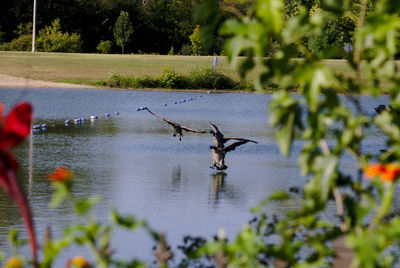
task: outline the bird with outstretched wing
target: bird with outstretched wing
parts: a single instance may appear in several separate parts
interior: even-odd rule
[[[257,143],[257,142],[248,139],[237,137],[223,137],[225,136],[221,133],[216,125],[212,123],[210,123],[210,127],[211,129],[210,133],[213,134],[213,139],[215,146],[219,148],[223,148],[225,143],[230,140],[232,139],[242,141],[252,142]]]
[[[171,125],[174,131],[173,137],[178,136],[180,141],[182,141],[181,140],[183,136],[182,130],[184,130],[187,132],[202,133],[206,133],[206,131],[203,131],[190,128],[179,124],[168,119],[158,115],[154,113],[147,108],[146,109],[147,111],[154,116],[166,122],[170,125]]]
[[[227,167],[224,162],[225,157],[226,153],[235,150],[235,148],[239,146],[248,142],[257,143],[256,141],[237,137],[224,137],[223,135],[214,124],[210,124],[213,136],[213,141],[214,139],[215,146],[209,146],[212,151],[212,164],[211,168],[215,168],[219,170],[223,170],[227,168]],[[226,146],[224,146],[224,143],[231,139],[234,139],[239,141],[233,143]]]

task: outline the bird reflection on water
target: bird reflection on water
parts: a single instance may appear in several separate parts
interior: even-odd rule
[[[225,177],[228,175],[224,172],[218,172],[213,174],[212,175],[211,189],[210,198],[210,202],[215,205],[216,204],[217,204],[220,198],[219,194],[225,190],[224,187]]]
[[[174,167],[173,166],[172,173],[172,184],[179,184],[181,180],[181,166],[179,165]]]

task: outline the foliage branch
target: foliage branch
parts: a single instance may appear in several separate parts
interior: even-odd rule
[[[346,247],[354,254],[352,261],[354,267],[392,267],[399,263],[400,218],[392,212],[392,203],[396,185],[400,172],[400,78],[395,59],[399,47],[400,19],[400,3],[396,0],[377,0],[374,12],[368,12],[368,0],[361,0],[357,17],[350,11],[351,1],[320,1],[320,11],[310,16],[308,8],[300,6],[298,13],[284,21],[284,0],[256,0],[247,15],[225,21],[218,30],[226,37],[225,52],[243,77],[256,66],[263,67],[255,86],[262,90],[262,84],[273,81],[280,86],[269,104],[270,123],[276,128],[276,138],[282,153],[289,156],[295,137],[301,137],[302,150],[298,160],[300,172],[309,179],[302,189],[296,193],[279,192],[271,196],[253,210],[257,215],[231,242],[221,233],[212,241],[195,238],[185,238],[183,249],[186,258],[184,262],[186,266],[208,264],[219,267],[256,267],[267,266],[290,267],[329,267],[334,263],[337,250],[334,243],[344,237]],[[114,225],[102,225],[88,217],[87,225],[72,227],[60,244],[48,244],[53,248],[44,259],[44,264],[50,266],[59,249],[73,242],[88,245],[92,250],[96,265],[100,267],[110,265],[129,267],[139,264],[135,261],[122,263],[113,260],[108,242]],[[353,43],[354,50],[346,55],[348,66],[356,75],[351,77],[333,71],[324,64],[324,59],[344,53],[343,48],[333,45],[316,54],[305,45],[305,39],[322,36],[325,24],[340,17],[350,17],[356,25]],[[382,83],[386,84],[392,109],[373,116],[362,110],[360,100],[356,94],[380,95]],[[121,226],[132,228],[143,226],[159,243],[159,251],[156,255],[160,265],[166,266],[171,256],[163,236],[151,230],[144,221],[140,221],[113,213],[113,219]],[[212,35],[219,23],[204,24],[217,21],[220,17],[218,2],[214,0],[205,0],[199,8],[200,28]],[[388,147],[386,151],[369,153],[362,146],[367,130],[375,125],[384,133]],[[265,208],[272,202],[294,202],[299,204],[298,209],[289,211],[283,216],[269,216]],[[56,187],[56,203],[70,198],[69,183],[67,179]],[[82,216],[88,215],[95,200],[80,200],[71,202]],[[342,159],[351,155],[356,164],[353,174],[346,174]],[[335,221],[329,221],[323,215],[333,207],[336,212]],[[337,91],[345,88],[354,95],[339,97]],[[270,56],[266,57],[276,43],[280,45]],[[238,56],[244,56],[246,60],[238,61]],[[175,76],[166,69],[169,78]],[[294,89],[300,96],[290,94]],[[296,59],[296,55],[303,55],[303,59]],[[352,105],[344,105],[345,99]],[[364,177],[372,177],[368,182]]]
[[[260,217],[240,233],[234,242],[228,243],[223,239],[207,243],[197,252],[198,256],[225,256],[228,263],[236,267],[251,264],[255,266],[270,265],[279,263],[284,266],[318,267],[331,265],[335,251],[329,244],[344,236],[346,245],[354,254],[353,265],[361,267],[391,267],[398,262],[398,254],[390,254],[391,247],[399,243],[398,216],[392,215],[391,206],[395,184],[399,174],[398,164],[400,153],[400,130],[399,126],[400,96],[400,82],[395,57],[399,47],[400,19],[398,15],[400,3],[394,0],[370,1],[364,0],[358,1],[358,11],[353,13],[355,1],[320,1],[319,10],[310,16],[310,8],[299,4],[297,13],[285,20],[284,0],[256,0],[246,16],[225,21],[219,28],[219,32],[227,37],[224,50],[233,65],[243,77],[256,66],[262,69],[255,86],[260,90],[267,81],[275,81],[279,86],[279,91],[273,96],[269,106],[270,123],[275,128],[277,141],[282,153],[288,157],[295,137],[301,136],[302,148],[298,161],[300,172],[309,179],[300,192],[300,208],[279,219],[266,217],[264,204],[257,208]],[[322,36],[324,27],[339,18],[348,18],[356,25],[353,41],[354,50],[346,54],[341,46],[333,45],[325,47],[320,53],[314,53],[305,45],[307,40]],[[360,99],[355,94],[367,94],[379,97],[383,82],[388,90],[392,109],[373,117],[361,109]],[[206,23],[218,20],[220,12],[217,0],[207,0],[202,2],[197,11],[200,25],[206,41],[210,40],[213,25]],[[365,130],[376,124],[385,135],[388,148],[384,153],[377,152],[369,153],[361,147],[366,137]],[[348,66],[356,75],[351,77],[335,72],[324,64],[325,59],[345,55]],[[370,161],[379,161],[383,166],[372,175],[390,178],[382,181],[377,178],[368,182],[364,180],[363,170],[371,167]],[[353,175],[345,173],[342,158],[349,154],[354,158],[357,167]],[[335,203],[337,222],[331,222],[320,215]],[[341,98],[336,92],[343,90],[354,94]],[[286,200],[293,196],[284,194],[277,196]],[[272,49],[276,41],[280,45],[277,50]],[[301,97],[290,94],[294,89]],[[352,107],[343,104],[346,98]],[[238,61],[239,56],[245,56],[244,60]],[[299,55],[303,55],[303,59],[294,59]],[[204,15],[206,9],[212,10]],[[333,132],[333,138],[328,137]]]

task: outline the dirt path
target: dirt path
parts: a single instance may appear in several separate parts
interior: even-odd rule
[[[0,88],[3,87],[14,87],[35,88],[96,88],[96,87],[85,85],[81,85],[65,83],[61,83],[44,81],[32,79],[17,77],[9,76],[11,75],[0,74]]]

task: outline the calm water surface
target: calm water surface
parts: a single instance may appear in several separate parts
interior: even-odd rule
[[[302,141],[295,142],[291,158],[287,159],[280,155],[272,130],[269,126],[267,108],[271,95],[267,94],[226,93],[208,94],[185,92],[130,91],[102,90],[0,88],[0,101],[5,101],[8,108],[19,101],[28,100],[34,104],[34,124],[46,123],[49,127],[47,131],[35,134],[15,150],[21,165],[20,176],[30,200],[40,241],[45,226],[50,225],[56,237],[66,225],[77,221],[73,213],[67,206],[56,209],[47,208],[52,194],[52,187],[45,177],[59,166],[66,166],[75,172],[74,194],[81,196],[102,195],[103,201],[95,208],[95,216],[101,220],[107,220],[110,207],[116,207],[120,212],[132,214],[139,218],[146,218],[154,229],[167,232],[167,239],[174,249],[180,244],[184,235],[200,235],[209,238],[216,234],[219,228],[223,228],[231,239],[251,217],[250,209],[270,194],[278,190],[287,190],[293,186],[301,186],[307,180],[299,175],[297,160]],[[147,106],[155,113],[192,128],[209,130],[209,122],[215,123],[226,136],[237,136],[257,140],[258,144],[246,144],[227,154],[226,161],[228,168],[224,173],[210,169],[212,134],[185,133],[182,141],[172,137],[172,130],[169,125],[144,111],[135,111],[138,106]],[[151,262],[152,256],[151,249],[153,242],[144,232],[129,234],[119,230],[114,237],[114,247],[120,257],[137,257]],[[12,228],[24,230],[17,209],[4,194],[0,191],[0,249],[8,251],[6,240],[8,231]],[[369,137],[363,146],[364,150],[373,152],[385,147],[382,133],[375,126],[367,130]],[[386,100],[369,97],[359,97],[366,114],[374,115],[373,107]],[[98,115],[99,119],[93,123],[89,120],[81,126],[64,127],[64,120],[83,117],[87,119],[92,115]],[[270,210],[280,215],[296,205],[287,202],[274,205]],[[350,156],[344,156],[344,168],[349,174],[354,172],[354,162]],[[195,96],[197,100],[176,104],[172,103]],[[105,116],[106,112],[112,114],[108,120]],[[71,248],[71,254],[81,249]],[[58,262],[63,263],[62,255]]]

